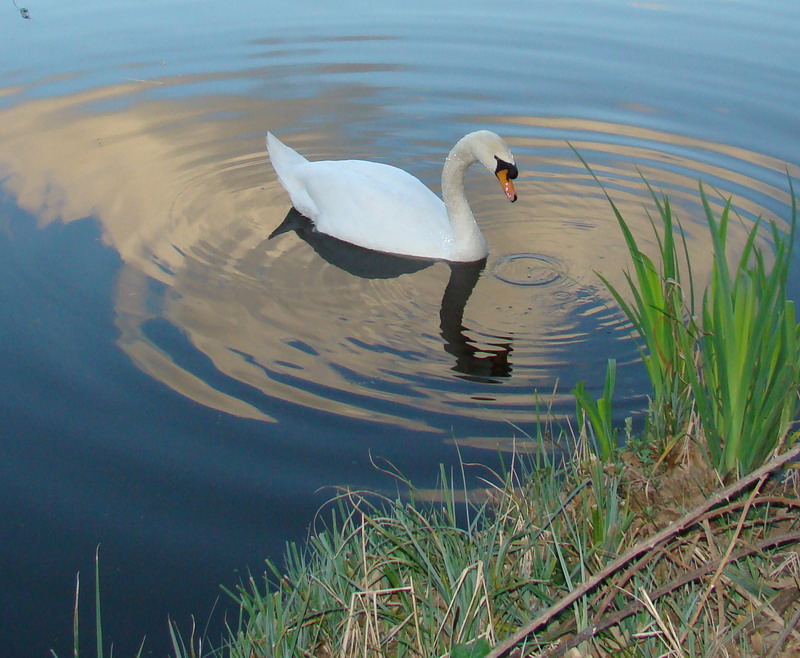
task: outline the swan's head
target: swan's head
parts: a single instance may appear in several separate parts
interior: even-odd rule
[[[508,199],[513,202],[518,199],[512,181],[518,177],[518,170],[514,162],[514,158],[504,140],[494,132],[483,130],[472,133],[467,136],[472,151],[477,160],[481,162],[487,169],[496,175]]]

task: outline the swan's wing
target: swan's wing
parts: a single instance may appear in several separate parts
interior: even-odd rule
[[[297,180],[302,183],[311,202],[318,212],[312,217],[318,230],[348,242],[381,251],[424,257],[440,257],[451,236],[450,225],[443,202],[421,182],[403,170],[383,164],[352,160],[312,162],[298,166],[294,171]]]

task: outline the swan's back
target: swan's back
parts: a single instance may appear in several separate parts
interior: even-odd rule
[[[279,179],[298,211],[312,219],[317,230],[342,240],[379,251],[410,254],[421,257],[439,258],[451,239],[450,225],[443,202],[420,181],[401,169],[384,164],[353,160],[310,162],[268,133],[267,141],[270,157]]]
[[[403,170],[383,164],[352,160],[344,161],[310,162],[298,168],[298,178],[304,183],[306,191],[317,207],[319,216],[313,218],[318,230],[343,240],[375,250],[434,258],[442,256],[442,245],[449,240],[450,226],[443,202],[418,180]]]

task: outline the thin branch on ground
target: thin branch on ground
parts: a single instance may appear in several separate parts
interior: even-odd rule
[[[585,582],[492,649],[486,658],[504,658],[515,646],[618,571],[630,562],[646,552],[651,551],[694,524],[707,512],[722,502],[731,498],[757,482],[777,471],[785,464],[800,457],[800,442],[795,446],[729,486],[713,494],[708,500],[662,530],[639,543],[624,554],[611,562],[593,577]]]

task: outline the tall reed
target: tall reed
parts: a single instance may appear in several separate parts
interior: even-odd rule
[[[784,234],[771,222],[772,263],[757,244],[762,220],[754,222],[737,262],[731,267],[727,253],[728,227],[732,206],[729,198],[717,218],[701,183],[699,191],[712,242],[712,278],[703,295],[701,319],[695,317],[695,295],[687,247],[682,232],[676,240],[676,223],[668,197],[659,197],[646,182],[661,221],[661,231],[650,217],[659,250],[657,264],[641,251],[624,217],[606,192],[633,261],[633,274],[625,274],[633,302],[629,302],[607,279],[600,276],[642,340],[642,358],[653,388],[649,417],[651,434],[668,447],[687,432],[692,413],[700,419],[700,430],[693,433],[702,443],[713,465],[723,476],[749,472],[763,463],[789,434],[789,428],[799,415],[800,331],[793,302],[788,299],[787,285],[797,224],[797,199],[790,179],[791,207],[790,230]],[[684,283],[679,253],[687,272]],[[578,156],[595,179],[599,181],[587,163]]]
[[[659,216],[661,227],[660,232],[652,216],[648,215],[658,246],[658,258],[657,263],[641,250],[626,220],[586,161],[576,150],[576,155],[602,189],[616,217],[633,264],[633,272],[624,272],[631,296],[631,302],[601,274],[597,273],[642,340],[641,357],[652,386],[649,419],[650,427],[648,433],[668,445],[682,436],[687,427],[692,409],[691,373],[694,369],[693,358],[695,298],[692,276],[692,269],[687,247],[679,222],[673,214],[669,198],[665,196],[660,198],[649,184],[645,181]]]
[[[713,462],[722,473],[748,472],[764,462],[788,434],[790,424],[798,417],[798,369],[800,365],[800,327],[797,323],[794,302],[787,299],[787,285],[797,221],[796,197],[790,180],[792,203],[790,230],[788,234],[781,233],[775,223],[771,223],[773,261],[770,268],[763,252],[756,244],[760,221],[753,226],[737,264],[731,270],[726,255],[726,242],[731,203],[727,201],[721,214],[717,220],[701,185],[700,191],[713,243],[714,259],[711,282],[704,296],[702,319],[703,329],[698,342],[699,362],[696,376],[691,379],[697,410],[701,419],[707,446]]]

